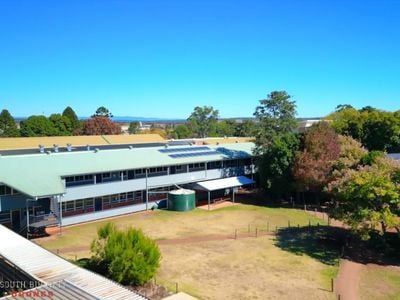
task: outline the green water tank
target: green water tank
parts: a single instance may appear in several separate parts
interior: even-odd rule
[[[189,211],[194,209],[195,207],[195,191],[186,189],[177,189],[179,190],[174,190],[169,192],[168,197],[168,209],[174,211]]]

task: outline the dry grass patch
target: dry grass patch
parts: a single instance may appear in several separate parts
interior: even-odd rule
[[[360,294],[362,300],[376,299],[377,300],[400,300],[400,267],[385,267],[374,265],[367,265],[362,268],[360,283]]]
[[[300,210],[261,207],[249,205],[239,205],[212,211],[204,211],[199,209],[189,212],[152,211],[132,214],[111,219],[120,229],[131,226],[140,228],[149,236],[158,240],[169,240],[200,237],[211,235],[222,236],[221,240],[215,241],[207,240],[184,244],[160,244],[162,255],[162,262],[157,280],[170,289],[175,291],[175,282],[179,283],[179,289],[202,299],[334,299],[333,294],[327,291],[329,287],[328,275],[335,272],[335,267],[329,266],[304,254],[300,255],[285,251],[278,247],[273,236],[246,237],[249,226],[253,236],[256,228],[265,230],[268,226],[271,231],[278,227],[287,227],[289,220],[292,226],[324,223]],[[89,248],[98,228],[110,220],[105,220],[64,228],[61,236],[57,235],[36,240],[37,243],[53,251],[60,248],[60,254],[69,259],[73,258],[90,257]],[[239,229],[240,239],[233,240],[235,229]]]

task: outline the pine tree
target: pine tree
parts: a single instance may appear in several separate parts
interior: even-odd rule
[[[19,131],[17,127],[16,123],[14,119],[7,109],[3,109],[1,113],[0,114],[0,136],[5,137],[14,137],[19,136]]]

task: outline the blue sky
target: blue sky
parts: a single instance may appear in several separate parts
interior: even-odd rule
[[[400,0],[353,0],[251,1],[219,0],[101,1],[34,1],[2,0],[0,6],[0,108],[7,108],[15,116],[61,112],[68,104],[81,116],[89,116],[101,105],[108,107],[115,115],[122,115],[169,118],[186,118],[197,105],[210,105],[219,110],[222,117],[252,116],[258,101],[274,90],[286,90],[297,103],[299,117],[325,116],[339,104],[350,104],[358,108],[368,105],[388,110],[400,110]]]

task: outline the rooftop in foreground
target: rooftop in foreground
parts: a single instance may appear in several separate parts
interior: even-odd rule
[[[0,235],[5,243],[0,243],[0,257],[5,259],[30,276],[34,279],[44,284],[36,289],[56,292],[70,296],[59,299],[80,299],[129,300],[144,300],[145,298],[130,290],[110,280],[75,265],[31,242],[5,227],[0,224]],[[15,297],[11,298],[4,297],[0,299],[16,299]]]

